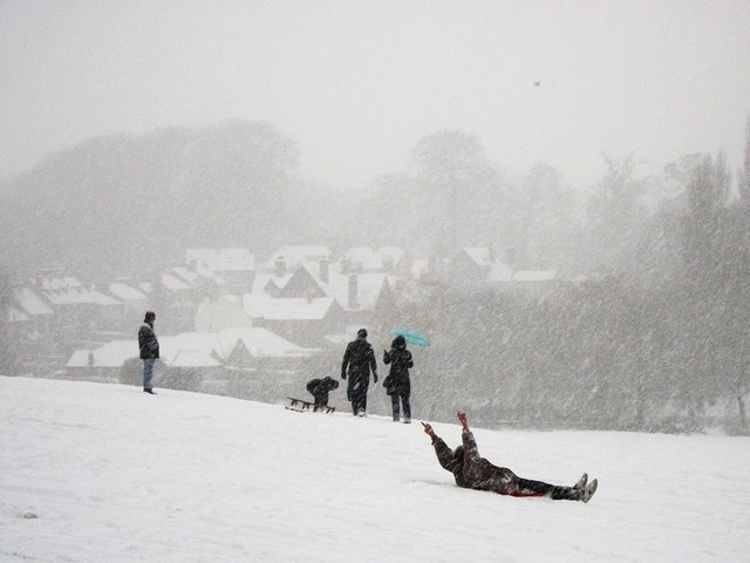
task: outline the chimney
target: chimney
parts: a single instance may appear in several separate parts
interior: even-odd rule
[[[319,269],[319,275],[320,279],[323,283],[328,284],[330,280],[329,269],[329,261],[326,257],[320,260]]]
[[[356,274],[351,274],[348,279],[348,305],[350,309],[355,309],[359,307],[358,300],[358,280]]]
[[[515,248],[511,247],[507,247],[505,250],[505,261],[506,265],[513,269],[514,269],[516,260],[516,253]]]
[[[287,268],[286,259],[282,256],[278,256],[274,262],[274,274],[277,276],[282,276],[286,274]]]
[[[493,264],[495,263],[497,258],[496,255],[495,248],[493,243],[488,244],[488,258],[490,263]]]
[[[95,359],[93,351],[89,351],[88,354],[88,366],[93,368]]]

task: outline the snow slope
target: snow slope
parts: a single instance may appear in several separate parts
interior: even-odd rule
[[[712,436],[677,436],[598,432],[539,432],[474,430],[482,455],[526,477],[571,484],[584,470],[601,479],[600,489],[590,504],[542,499],[521,499],[456,488],[451,474],[440,468],[421,426],[396,424],[381,418],[356,419],[348,415],[297,414],[277,406],[163,389],[153,398],[133,387],[0,376],[0,561],[214,561],[454,561],[750,561],[750,439]],[[458,426],[435,424],[436,430],[451,446],[459,442]]]

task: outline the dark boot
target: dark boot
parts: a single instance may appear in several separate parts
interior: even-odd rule
[[[143,392],[153,395],[156,395],[155,391],[151,388],[145,388],[144,387]]]

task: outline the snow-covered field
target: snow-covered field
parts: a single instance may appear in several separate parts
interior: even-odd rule
[[[276,406],[226,398],[166,390],[152,398],[134,387],[36,379],[0,377],[0,561],[214,561],[428,561],[750,561],[750,439],[713,436],[675,436],[604,432],[539,432],[474,430],[482,455],[527,477],[570,484],[585,470],[601,480],[599,492],[589,504],[541,499],[521,499],[456,488],[451,474],[440,468],[420,425],[395,424],[382,418],[355,419],[349,415],[298,414]],[[435,424],[436,431],[452,446],[461,439],[457,425]]]

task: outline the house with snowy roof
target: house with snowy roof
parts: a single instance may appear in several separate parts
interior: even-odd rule
[[[323,335],[335,332],[344,324],[345,318],[341,307],[336,300],[330,297],[308,298],[279,298],[261,294],[245,294],[243,298],[243,308],[251,318],[254,326],[264,327],[300,345],[316,347]]]
[[[194,272],[198,273],[202,269],[207,269],[216,275],[216,281],[221,281],[222,285],[231,293],[241,294],[250,290],[256,270],[255,255],[247,248],[220,248],[218,249],[187,249],[186,254],[186,262]]]
[[[120,302],[123,306],[123,314],[121,326],[129,331],[133,331],[133,326],[139,325],[143,318],[144,312],[149,309],[149,303],[147,294],[137,287],[136,283],[127,283],[121,280],[109,283],[106,287],[108,294],[112,296]]]
[[[37,290],[27,285],[12,288],[10,302],[15,308],[18,313],[17,320],[21,321],[23,316],[29,324],[25,325],[28,329],[44,334],[50,331],[51,323],[54,316],[54,312],[52,308]]]
[[[178,389],[224,394],[261,400],[277,400],[285,397],[278,390],[286,384],[290,391],[298,389],[300,384],[310,373],[310,361],[319,354],[319,350],[300,347],[262,327],[242,327],[213,333],[189,332],[159,337],[161,358],[157,368],[157,386]],[[114,382],[141,385],[142,369],[137,339],[112,341],[96,348],[75,350],[66,362],[65,378],[101,382]]]
[[[323,260],[330,262],[332,259],[332,252],[327,246],[319,245],[284,245],[278,249],[273,253],[265,264],[264,271],[279,271],[282,266],[286,270],[293,271],[302,264],[309,263],[318,263]]]
[[[38,277],[32,287],[54,311],[50,329],[60,350],[66,352],[75,347],[97,338],[97,333],[121,330],[124,313],[123,303],[107,293],[105,289],[89,283],[84,284],[79,279],[72,276],[63,276],[59,277]]]
[[[380,247],[376,249],[368,246],[351,247],[343,254],[338,262],[338,270],[343,273],[383,273],[407,275],[409,267],[405,251],[399,247],[393,246]]]
[[[147,295],[148,309],[157,312],[157,321],[162,331],[174,333],[192,329],[194,316],[198,300],[193,286],[186,280],[170,269],[156,273],[154,278],[138,283],[137,288]]]
[[[447,279],[451,285],[466,287],[471,287],[478,286],[484,283],[496,262],[496,258],[494,252],[491,247],[465,247],[455,254],[445,267],[445,271],[442,273]]]

